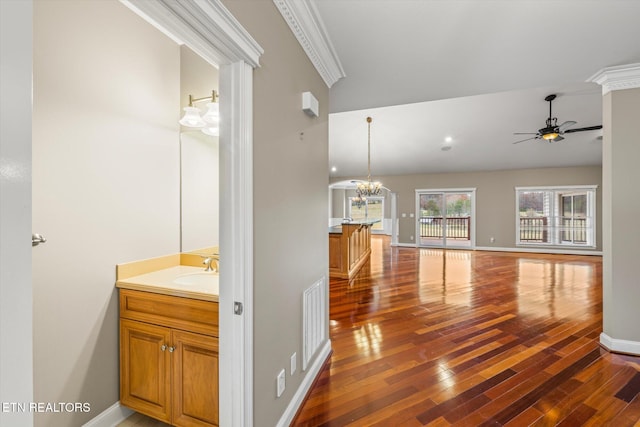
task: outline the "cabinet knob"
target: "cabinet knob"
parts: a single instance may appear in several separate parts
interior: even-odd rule
[[[169,351],[170,353],[174,352],[175,348],[176,347],[171,346],[170,348],[169,346]]]
[[[161,347],[161,351],[165,351],[167,348],[167,346],[163,344]]]

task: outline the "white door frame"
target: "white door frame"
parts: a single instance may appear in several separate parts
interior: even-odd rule
[[[194,0],[177,2],[168,0],[120,0],[128,7],[177,42],[185,45],[220,70],[219,77],[220,102],[222,122],[220,128],[220,257],[221,261],[219,307],[220,337],[219,404],[219,423],[223,426],[253,426],[253,185],[253,115],[253,68],[259,66],[259,57],[264,51],[219,0]],[[235,303],[243,304],[242,315],[234,315]]]
[[[449,249],[475,249],[476,233],[476,188],[449,188],[447,189],[415,189],[415,237],[416,247],[426,247],[420,244],[420,195],[427,193],[443,193],[444,195],[452,193],[472,193],[471,210],[471,224],[470,247],[464,247],[446,246],[446,237],[444,237],[442,247]]]
[[[397,202],[398,192],[390,192],[391,200],[391,242],[391,246],[398,246],[398,229],[397,206]]]
[[[0,76],[1,105],[0,110],[0,327],[0,401],[4,403],[27,403],[33,401],[33,312],[31,256],[32,248],[27,242],[32,226],[31,178],[32,174],[31,136],[32,128],[32,74],[33,4],[31,0],[17,1],[0,1],[0,61],[2,69]],[[33,426],[33,414],[29,411],[10,410],[6,412],[0,410],[0,426]]]

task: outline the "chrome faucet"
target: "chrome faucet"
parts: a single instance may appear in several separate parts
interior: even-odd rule
[[[206,265],[205,271],[208,272],[218,272],[219,264],[219,256],[217,255],[209,255],[211,256],[202,257],[204,258],[203,263],[203,265]],[[212,265],[211,265],[214,260],[216,261],[216,268],[212,268]]]

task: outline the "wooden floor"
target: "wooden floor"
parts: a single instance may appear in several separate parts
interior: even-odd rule
[[[332,280],[330,286],[330,334],[334,351],[293,424],[297,426],[530,426],[640,426],[640,358],[608,353],[597,344],[602,328],[602,259],[596,256],[545,255],[432,249],[390,248],[387,237],[374,237],[372,260],[363,273],[352,281]]]

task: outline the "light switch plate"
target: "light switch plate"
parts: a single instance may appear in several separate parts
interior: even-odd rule
[[[290,362],[290,375],[292,375],[296,372],[297,368],[297,356],[296,352],[294,352],[291,357]]]
[[[277,378],[277,397],[281,397],[285,389],[286,385],[286,374],[285,369],[282,369],[278,375]]]

